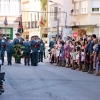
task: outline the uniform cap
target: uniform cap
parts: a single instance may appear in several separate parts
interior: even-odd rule
[[[20,33],[18,32],[14,35],[19,36],[20,36]]]

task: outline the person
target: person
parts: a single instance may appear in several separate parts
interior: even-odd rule
[[[0,48],[1,54],[2,66],[4,63],[4,55],[6,48],[6,42],[4,38],[3,40],[3,36],[4,35],[0,34]]]
[[[31,42],[32,55],[32,64],[33,66],[37,66],[38,64],[38,52],[40,45],[39,41],[37,41],[37,37],[36,36],[32,37],[34,38]]]
[[[51,50],[54,46],[56,43],[55,37],[52,37],[52,39],[49,44],[50,52]]]
[[[30,42],[28,37],[26,37],[26,41],[24,43],[23,41],[23,46],[25,46],[26,51],[26,55],[24,59],[24,63],[26,66],[27,62],[29,66],[30,64],[30,50],[31,52],[30,46]]]
[[[90,63],[92,64],[88,64],[91,66],[89,66],[89,70],[88,73],[93,73],[93,63],[92,59],[93,55],[93,50],[94,42],[96,38],[96,35],[94,33],[91,37],[91,41],[88,49],[89,49],[88,53],[90,57]]]
[[[4,35],[0,34],[0,60],[2,60],[2,62],[3,60],[2,65],[4,64],[4,49],[6,45],[4,39],[3,41],[3,36]],[[0,93],[4,92],[3,82],[0,80]],[[0,65],[0,69],[1,71],[1,67]]]
[[[40,44],[39,57],[39,62],[43,62],[43,54],[45,50],[45,46],[43,40],[41,40]]]
[[[31,61],[31,65],[33,65],[33,60],[32,62],[33,58],[32,53],[32,48],[30,44],[31,51],[30,54]],[[31,43],[34,39],[34,35],[33,37],[32,35],[30,43],[31,45]]]
[[[11,43],[11,38],[8,38],[7,40],[6,49],[7,53],[7,57],[8,65],[12,65],[12,57],[13,49],[12,51],[13,43],[12,41]]]
[[[16,35],[15,33],[16,37],[13,42],[13,45],[23,45],[23,37],[22,39],[20,33],[16,33]],[[20,59],[15,58],[15,63],[21,63],[21,59],[19,58]],[[17,53],[20,55],[20,52]]]

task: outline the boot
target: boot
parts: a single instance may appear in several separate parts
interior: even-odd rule
[[[0,86],[0,92],[4,92],[4,90],[3,86]]]

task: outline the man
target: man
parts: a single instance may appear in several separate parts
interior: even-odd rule
[[[37,37],[35,36],[34,35],[34,40],[31,41],[31,45],[32,53],[32,61],[33,65],[32,63],[33,66],[37,66],[38,62],[38,52],[40,43],[41,42],[37,41]]]
[[[32,50],[32,46],[31,48],[30,56],[31,60],[31,65],[33,65],[33,61]],[[34,35],[33,37],[32,35],[30,43],[31,45],[31,43],[34,39]]]
[[[12,43],[10,38],[7,39],[6,49],[7,53],[7,57],[8,65],[12,65],[12,56],[13,50],[12,49],[13,45],[13,41]]]
[[[50,52],[51,50],[54,46],[56,43],[55,37],[52,37],[52,39],[49,44]]]
[[[6,42],[4,38],[3,40],[3,36],[4,35],[0,34],[0,50],[1,54],[0,57],[1,55],[2,65],[4,64],[4,55],[6,48]]]
[[[94,40],[96,39],[96,35],[94,33],[91,37],[91,41],[88,48],[89,61],[89,69],[88,73],[93,73],[93,60],[92,62],[93,52]]]
[[[25,46],[26,51],[26,55],[24,61],[25,66],[28,62],[28,65],[30,65],[30,50],[31,52],[29,39],[30,38],[26,37],[26,41],[22,44]]]
[[[40,45],[39,56],[39,62],[43,62],[43,54],[45,50],[45,46],[43,40],[40,41]]]
[[[15,33],[16,37],[13,42],[13,45],[19,45],[17,44],[22,45],[23,45],[23,40],[24,42],[23,37],[22,39],[20,33],[16,33],[16,35]],[[15,63],[21,63],[21,59],[19,59],[15,58]]]

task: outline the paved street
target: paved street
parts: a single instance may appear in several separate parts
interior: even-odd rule
[[[6,73],[4,85],[5,91],[1,96],[0,94],[0,100],[100,100],[100,77],[85,73],[84,73],[77,71],[72,70],[67,68],[54,66],[51,65],[46,63],[39,63],[39,66],[36,67],[32,66],[23,66],[23,64],[19,65],[13,64],[13,66],[9,66],[5,65],[3,66],[2,71],[5,71]]]

